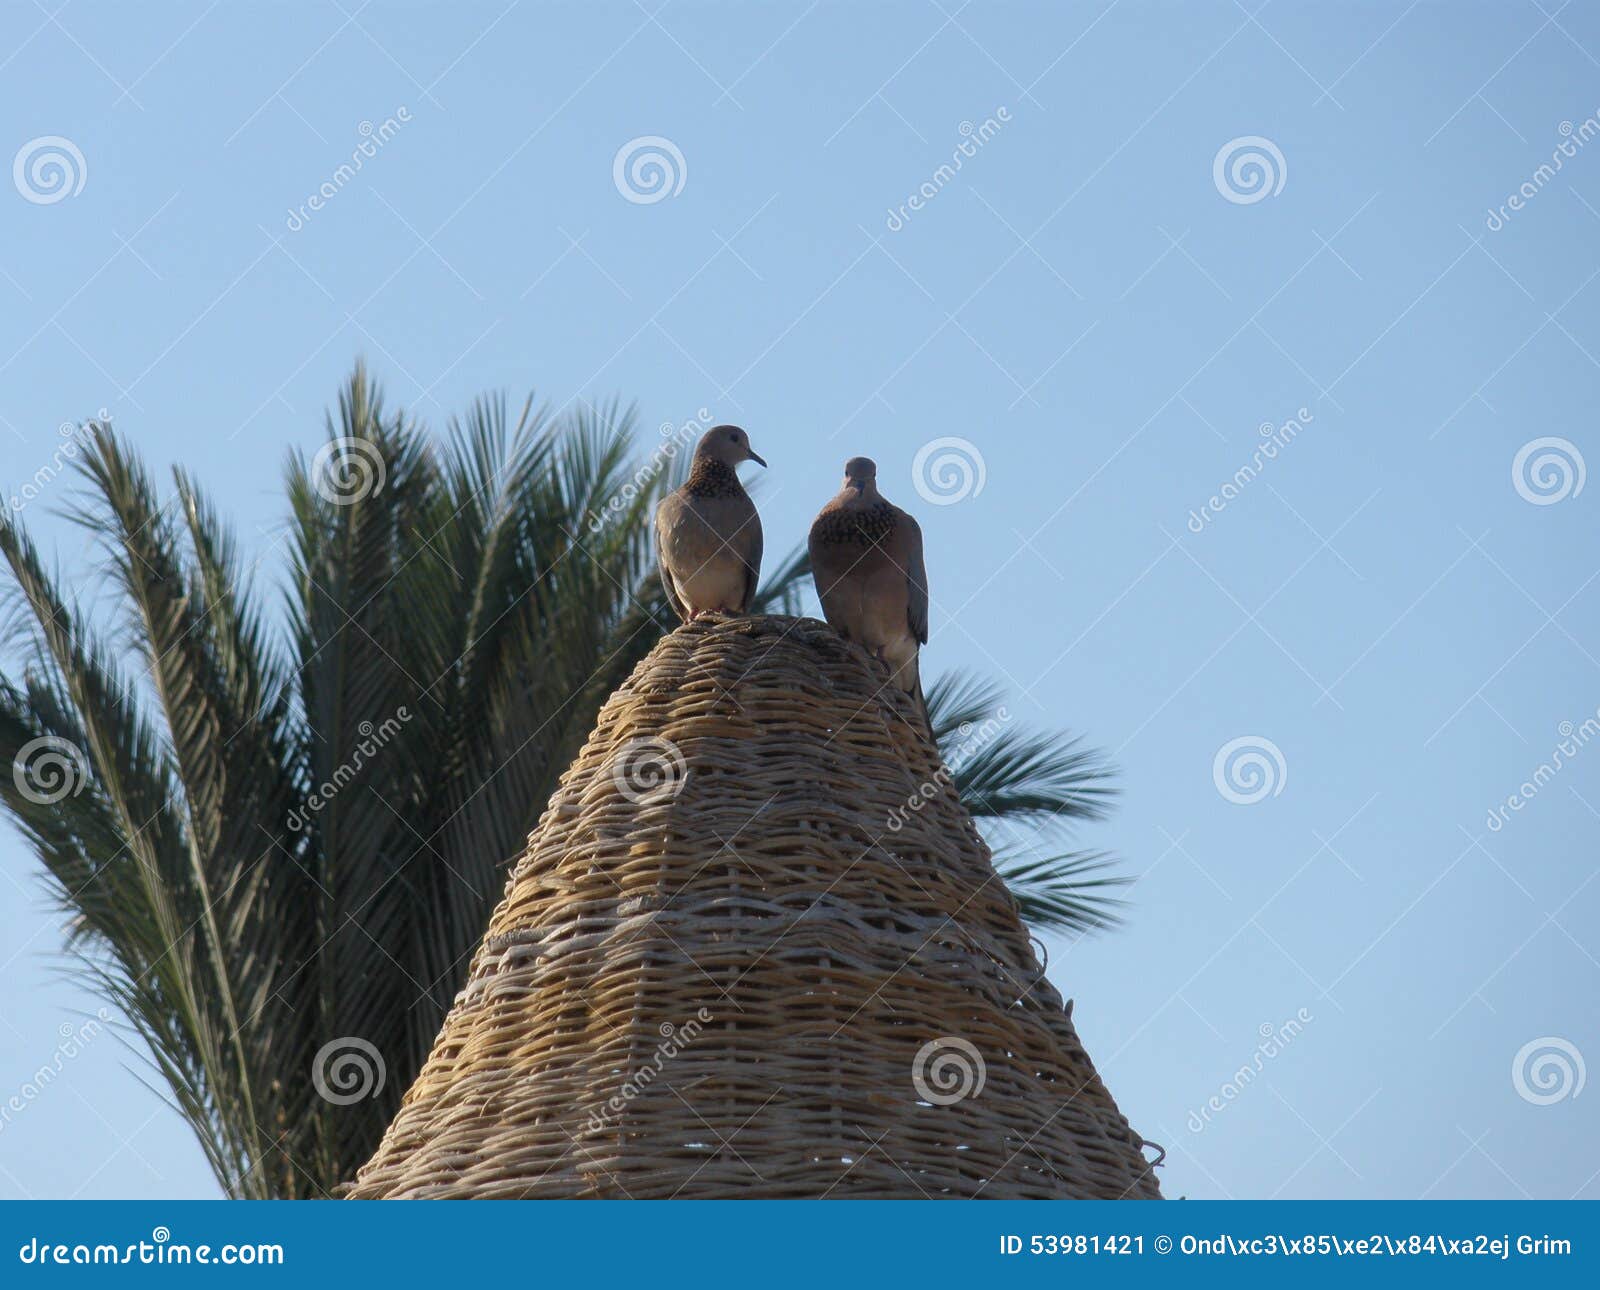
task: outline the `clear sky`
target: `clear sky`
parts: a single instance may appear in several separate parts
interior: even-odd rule
[[[1581,731],[1600,705],[1599,482],[1579,489],[1582,457],[1600,469],[1594,414],[1600,357],[1600,9],[1553,0],[1466,3],[716,4],[112,3],[8,0],[0,9],[0,161],[24,155],[0,196],[0,489],[9,498],[57,453],[59,424],[107,410],[155,463],[190,467],[263,554],[279,530],[286,449],[316,445],[339,382],[364,354],[395,402],[438,424],[480,391],[637,400],[644,435],[699,411],[744,425],[771,466],[759,498],[772,557],[799,541],[852,453],[876,457],[884,491],[922,519],[934,607],[926,670],[968,665],[1005,682],[1013,712],[1115,752],[1125,793],[1114,821],[1081,831],[1139,876],[1126,930],[1051,948],[1050,968],[1106,1081],[1135,1127],[1170,1149],[1162,1183],[1169,1196],[1596,1196],[1600,1099],[1527,1056],[1534,1040],[1600,1061],[1600,746]],[[135,1057],[106,1035],[0,1131],[0,1196],[214,1195],[217,1190],[186,1130],[143,1084]],[[60,935],[32,858],[9,828],[0,839],[0,1101],[19,1090],[95,999],[61,979]],[[955,502],[912,474],[919,448],[947,436],[981,473]],[[54,514],[72,491],[57,481],[22,516],[69,568],[82,567],[86,540]],[[1562,742],[1562,722],[1576,729],[1561,768],[1489,822]],[[629,169],[628,144],[667,157],[665,189]],[[334,178],[366,139],[360,172]],[[31,162],[54,149],[72,174]]]

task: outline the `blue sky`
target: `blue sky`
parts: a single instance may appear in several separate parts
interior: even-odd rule
[[[0,151],[21,165],[0,192],[0,492],[12,496],[58,453],[58,425],[106,410],[156,463],[188,466],[272,567],[286,450],[315,447],[339,382],[364,354],[394,401],[437,425],[481,391],[637,401],[644,436],[699,411],[744,425],[771,466],[759,497],[772,557],[800,541],[849,454],[874,455],[884,491],[922,519],[933,600],[927,672],[968,665],[1005,683],[1012,712],[1115,752],[1125,796],[1113,821],[1080,832],[1139,876],[1126,930],[1050,948],[1050,968],[1105,1079],[1135,1127],[1168,1147],[1164,1190],[1184,1196],[1595,1196],[1600,1099],[1528,1083],[1534,1041],[1598,1058],[1600,750],[1580,730],[1600,707],[1599,485],[1580,488],[1583,456],[1600,466],[1593,414],[1600,361],[1600,11],[1555,0],[1485,4],[742,4],[105,4],[49,0],[0,7]],[[198,1149],[111,1036],[98,1037],[0,1130],[0,1196],[216,1195]],[[19,1090],[96,1000],[61,978],[60,934],[31,857],[9,827],[0,839],[0,1101]],[[21,517],[70,570],[85,566],[86,539],[58,515],[72,489],[58,479]],[[974,476],[955,501],[912,473],[920,448],[952,436]],[[664,189],[628,189],[628,144],[654,137],[673,171]],[[1566,721],[1577,751],[1518,809],[1488,820],[1561,744]],[[1267,756],[1263,797],[1215,761],[1237,739]],[[1258,1058],[1264,1035],[1303,1015],[1291,1040]],[[366,139],[360,171],[335,178]]]

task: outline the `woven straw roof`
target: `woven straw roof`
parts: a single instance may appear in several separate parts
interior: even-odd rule
[[[965,809],[937,775],[941,765],[904,696],[884,684],[884,670],[815,620],[758,617],[696,621],[663,640],[611,698],[532,836],[436,1045],[372,1160],[359,1171],[352,1197],[1160,1197],[1139,1139],[1096,1074]],[[932,795],[917,811],[902,810],[924,784]]]

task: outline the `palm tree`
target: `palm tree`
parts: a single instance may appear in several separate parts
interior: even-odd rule
[[[110,626],[92,620],[13,519],[0,520],[0,547],[11,569],[25,656],[19,672],[0,680],[0,756],[13,764],[0,795],[43,865],[80,970],[128,1018],[176,1109],[193,1128],[224,1191],[236,1197],[324,1196],[369,1156],[431,1046],[514,859],[604,699],[672,624],[650,562],[648,515],[670,472],[632,460],[631,414],[614,406],[553,416],[484,398],[439,439],[383,407],[378,389],[357,367],[315,460],[292,455],[287,478],[291,520],[262,560],[287,543],[289,583],[282,613],[270,613],[229,530],[183,470],[165,502],[131,445],[102,425],[88,425],[80,464],[87,495],[73,513],[98,543],[124,619]],[[1000,697],[992,687],[958,676],[931,687],[929,709],[960,793],[987,827],[1027,826],[1026,850],[1001,849],[1003,871],[1037,925],[1082,932],[1116,922],[1113,877],[1098,854],[1040,852],[1038,826],[1100,815],[1111,791],[1101,761],[1068,741],[994,725]],[[359,1051],[326,1058],[333,1039],[355,1037],[385,1072],[382,1089],[358,1102],[342,1094]],[[756,610],[796,612],[806,565],[795,555],[769,578]]]

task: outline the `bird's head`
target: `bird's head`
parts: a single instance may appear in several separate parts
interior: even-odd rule
[[[846,462],[844,470],[844,490],[858,496],[864,496],[876,492],[876,464],[871,458],[857,456],[850,459]]]
[[[742,428],[732,425],[718,425],[705,432],[696,446],[695,457],[709,459],[734,467],[748,459],[764,467],[768,464],[751,449],[748,435]]]

